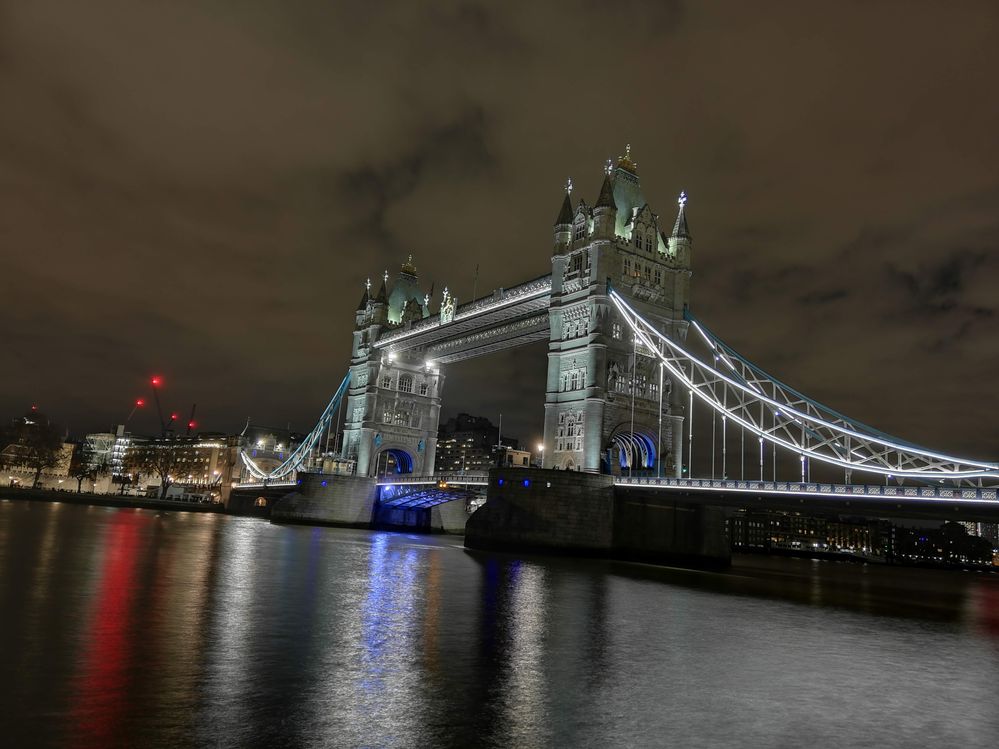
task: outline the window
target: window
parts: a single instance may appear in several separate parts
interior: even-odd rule
[[[419,387],[419,394],[422,396],[427,396],[429,389],[429,385],[426,383],[421,383]]]
[[[642,239],[640,235],[636,232],[634,235],[634,245],[638,248],[640,249],[642,245]]]
[[[391,376],[383,376],[381,383],[381,387],[385,389],[391,389],[392,385],[392,381]]]
[[[654,280],[657,285],[660,285],[662,282],[662,270],[659,266],[654,269]]]
[[[652,250],[652,239],[651,235],[646,235],[645,242],[645,250],[651,252]]]
[[[622,327],[620,323],[614,322],[612,325],[612,338],[620,340],[622,336]]]
[[[631,262],[630,258],[625,258],[623,264],[624,270],[624,274],[626,277],[631,276],[632,271],[631,266]]]
[[[585,228],[585,224],[580,223],[575,226],[574,239],[579,240],[584,238],[586,232]]]
[[[399,382],[399,391],[407,393],[413,392],[413,380],[411,376],[405,375],[400,377]]]
[[[651,266],[645,264],[644,269],[644,276],[646,281],[651,281]]]

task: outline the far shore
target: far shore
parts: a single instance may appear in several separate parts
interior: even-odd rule
[[[123,495],[101,494],[63,490],[5,487],[0,489],[0,500],[25,500],[55,503],[60,502],[79,504],[125,508],[125,507],[162,510],[166,509],[175,511],[221,513],[225,512],[225,506],[221,504],[161,499]]]

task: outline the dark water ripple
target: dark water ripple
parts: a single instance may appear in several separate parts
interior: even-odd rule
[[[254,519],[0,500],[0,735],[4,746],[145,747],[544,747],[676,746],[994,747],[999,741],[999,582],[993,575],[882,568],[801,560],[741,559],[730,574],[702,573],[616,563],[467,553],[458,539],[319,528],[274,526]]]

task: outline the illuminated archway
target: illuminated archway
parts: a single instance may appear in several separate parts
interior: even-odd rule
[[[394,474],[412,474],[414,465],[412,456],[404,450],[397,448],[387,448],[379,453],[377,463],[377,475]]]
[[[650,469],[655,467],[657,456],[655,442],[650,436],[641,432],[620,432],[612,436],[611,443],[619,448],[620,464],[621,469],[631,468],[636,469]]]

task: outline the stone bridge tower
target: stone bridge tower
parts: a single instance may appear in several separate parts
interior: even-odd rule
[[[684,211],[685,197],[681,194],[678,213],[671,232],[667,233],[643,196],[636,163],[631,160],[630,148],[615,166],[608,161],[599,195],[592,208],[582,199],[573,207],[570,181],[555,225],[544,436],[544,467],[592,472],[647,471],[680,476],[682,463],[683,399],[650,351],[637,344],[625,320],[618,315],[608,295],[609,283],[662,332],[683,341],[688,327],[683,315],[689,296],[691,240]]]
[[[389,293],[387,270],[376,296],[371,296],[369,283],[356,312],[342,454],[347,459],[356,461],[356,475],[373,476],[388,472],[432,474],[434,469],[443,376],[434,362],[426,360],[422,352],[383,353],[372,345],[382,333],[429,316],[428,297],[420,289],[411,257],[402,267]]]

